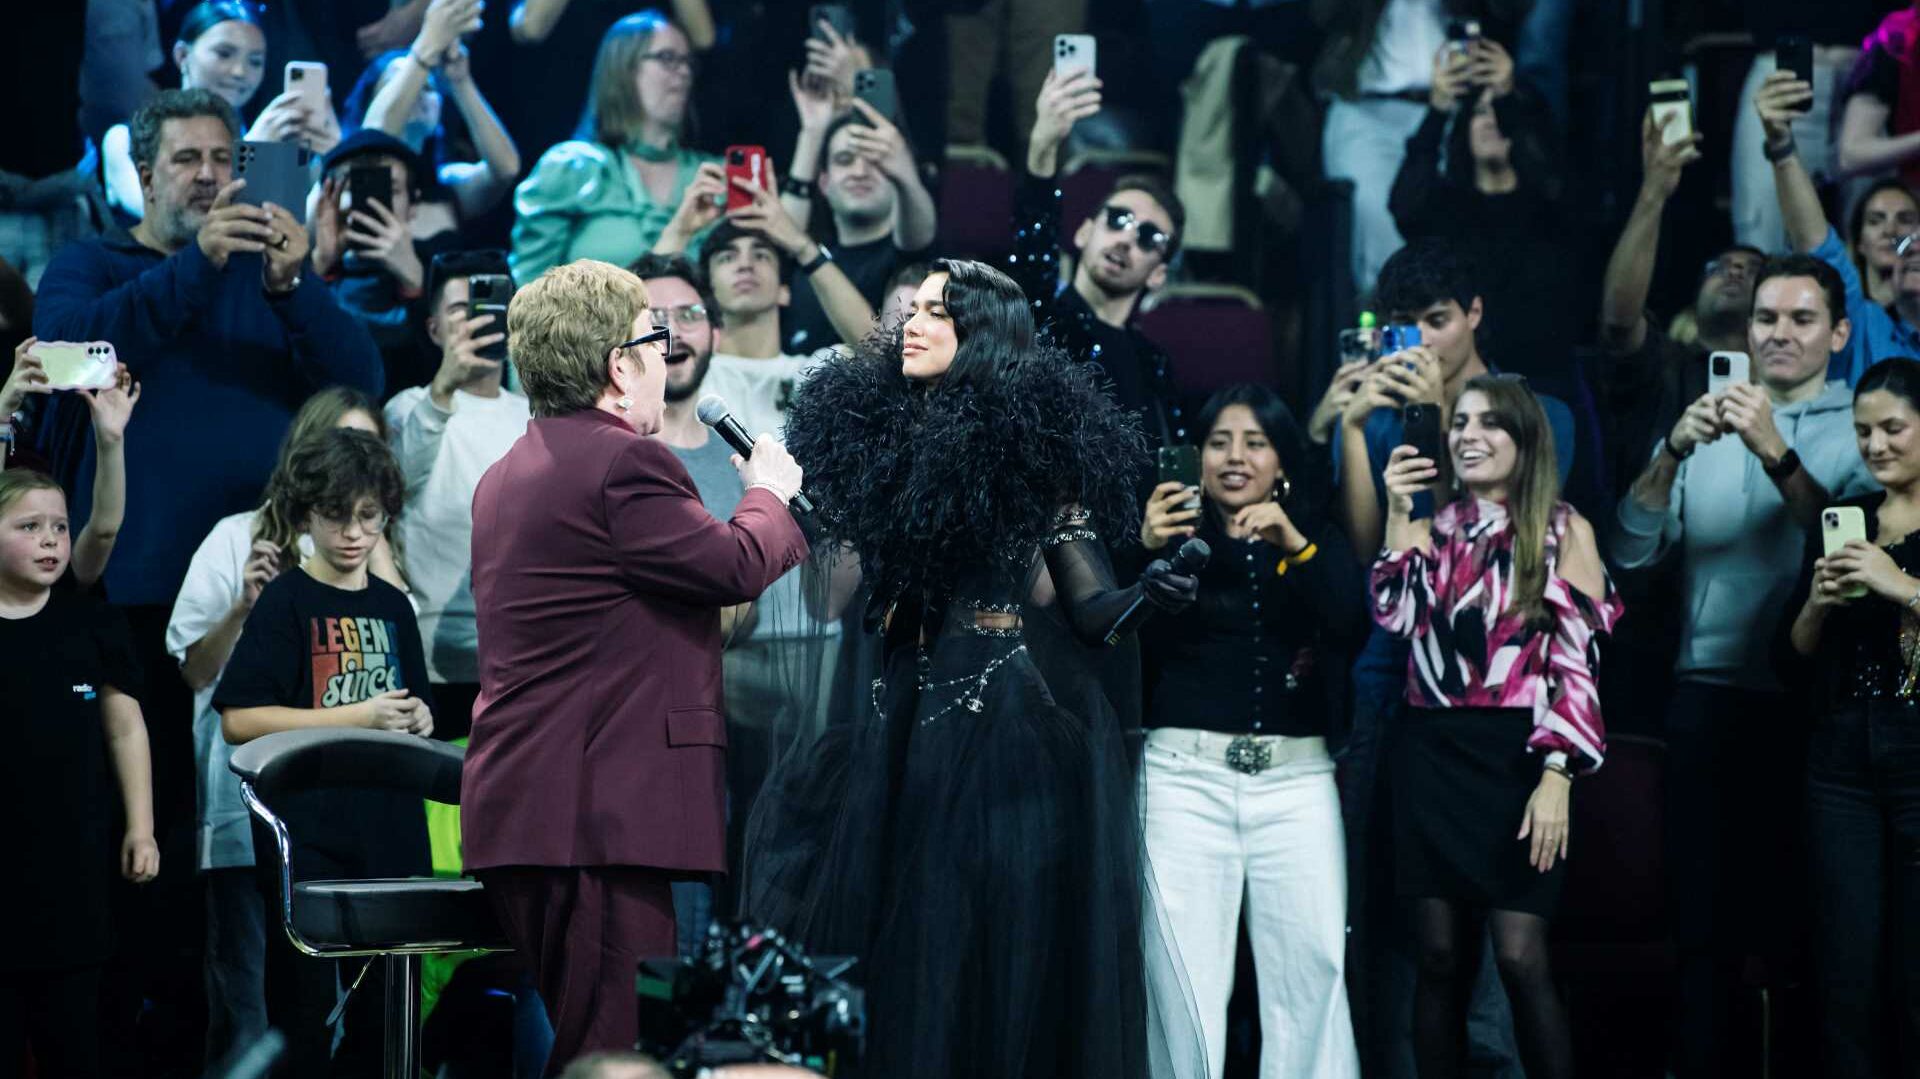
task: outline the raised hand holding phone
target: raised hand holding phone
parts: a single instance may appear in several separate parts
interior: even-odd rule
[[[1429,489],[1439,476],[1438,464],[1434,459],[1421,456],[1417,448],[1402,444],[1392,450],[1382,478],[1388,497],[1389,511],[1404,517],[1412,514],[1414,495]]]
[[[233,180],[219,191],[197,234],[196,241],[201,251],[216,268],[224,271],[230,255],[237,253],[261,253],[275,238],[269,223],[271,215],[262,207],[235,202],[236,198],[246,185],[246,180]]]
[[[1064,75],[1057,69],[1048,73],[1036,102],[1036,120],[1030,135],[1027,170],[1034,176],[1052,176],[1057,169],[1058,150],[1075,123],[1098,113],[1102,106],[1102,82],[1091,71],[1078,71]]]
[[[88,403],[95,438],[100,444],[111,445],[123,441],[128,423],[141,394],[140,384],[135,380],[126,364],[115,361],[113,383],[107,387],[76,390]]]
[[[1140,535],[1142,546],[1149,551],[1161,550],[1173,539],[1189,537],[1195,534],[1201,508],[1192,504],[1194,489],[1180,480],[1168,480],[1158,484],[1151,493],[1145,509]]]
[[[39,339],[30,336],[15,347],[12,367],[4,383],[0,383],[0,423],[4,423],[24,405],[27,394],[49,394],[53,388],[42,361],[33,351]]]

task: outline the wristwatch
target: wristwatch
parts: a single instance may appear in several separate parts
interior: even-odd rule
[[[825,265],[833,261],[833,257],[829,248],[824,244],[817,244],[818,253],[814,258],[798,268],[803,275],[811,275]]]
[[[1769,466],[1762,466],[1768,478],[1776,482],[1782,481],[1790,476],[1801,467],[1801,460],[1796,450],[1789,448],[1776,464]]]
[[[271,299],[282,299],[292,295],[301,285],[303,277],[297,272],[284,289],[277,289],[270,285],[263,278],[262,285],[264,293]]]

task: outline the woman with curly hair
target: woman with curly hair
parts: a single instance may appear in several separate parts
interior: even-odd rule
[[[820,954],[855,955],[872,1014],[866,1075],[1122,1077],[1147,1075],[1151,1053],[1145,966],[1163,954],[1146,933],[1137,813],[1119,717],[1101,684],[1101,654],[1135,600],[1173,611],[1192,602],[1198,582],[1154,561],[1131,588],[1115,583],[1102,537],[1129,536],[1144,436],[1098,385],[1094,371],[1036,340],[1028,299],[1008,276],[978,262],[940,261],[916,292],[906,324],[817,369],[797,394],[786,432],[819,510],[820,549],[850,549],[873,588],[867,623],[885,637],[883,672],[864,701],[776,771],[749,824],[744,908]]]

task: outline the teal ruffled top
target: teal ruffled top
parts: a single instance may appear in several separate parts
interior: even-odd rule
[[[587,257],[625,266],[652,247],[666,227],[701,164],[718,159],[681,147],[672,152],[678,168],[673,194],[667,201],[655,201],[649,194],[629,156],[601,143],[573,140],[551,146],[516,189],[510,264],[515,281],[523,286],[551,267]]]

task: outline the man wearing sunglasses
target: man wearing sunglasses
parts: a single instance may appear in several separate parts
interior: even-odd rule
[[[470,277],[479,274],[508,274],[506,256],[500,251],[455,251],[435,256],[428,271],[426,331],[439,363],[430,383],[401,390],[384,407],[389,436],[407,483],[408,512],[395,524],[403,547],[436,706],[436,727],[449,739],[466,735],[478,689],[478,640],[470,581],[473,496],[482,475],[525,433],[531,415],[527,398],[503,386],[505,362],[485,356],[482,351],[505,340],[505,324],[492,315],[469,315]]]
[[[1106,375],[1115,398],[1123,406],[1140,412],[1148,435],[1165,445],[1185,441],[1185,430],[1166,352],[1131,324],[1142,294],[1165,283],[1168,264],[1178,250],[1185,212],[1168,183],[1150,174],[1122,177],[1097,210],[1077,226],[1072,239],[1077,252],[1068,286],[1056,288],[1061,191],[1054,182],[1060,147],[1074,123],[1100,111],[1100,80],[1085,71],[1063,78],[1049,73],[1037,102],[1038,117],[1030,139],[1026,173],[1018,193],[1014,219],[1015,255],[1009,271],[1034,303],[1035,318],[1073,358],[1097,364]]]

